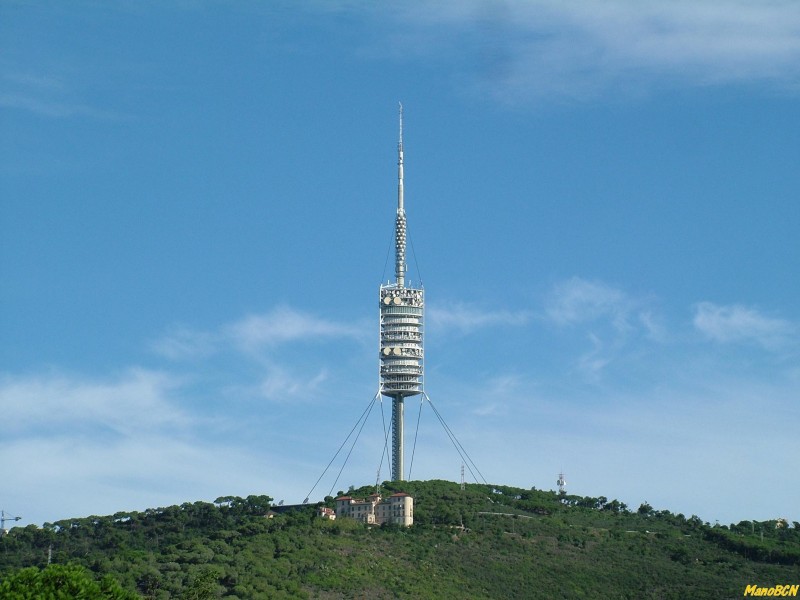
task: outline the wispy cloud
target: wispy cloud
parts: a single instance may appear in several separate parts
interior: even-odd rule
[[[707,507],[718,507],[715,496],[732,493],[761,472],[785,472],[798,442],[790,433],[770,430],[776,419],[784,423],[796,418],[797,373],[735,374],[697,369],[692,353],[682,353],[678,336],[669,357],[659,354],[647,368],[654,375],[632,393],[622,381],[606,376],[603,387],[527,370],[527,363],[505,365],[503,372],[456,373],[441,403],[432,389],[434,400],[489,480],[526,486],[551,484],[563,466],[576,494],[613,494],[634,505],[645,500],[673,510],[731,519],[783,517],[797,486],[783,486],[759,514],[748,514],[742,505],[715,514]],[[254,411],[228,418],[229,408],[215,402],[207,404],[192,394],[193,377],[175,377],[163,371],[129,369],[102,379],[69,374],[7,375],[0,378],[0,405],[7,434],[0,441],[0,462],[19,466],[7,478],[8,489],[24,490],[12,496],[13,508],[34,519],[58,519],[51,502],[37,499],[59,489],[59,516],[103,514],[231,494],[268,493],[301,500],[319,473],[319,449],[307,449],[311,435],[298,437],[289,458],[272,454],[286,424],[305,418],[303,401],[324,396],[342,374],[326,367],[324,362],[297,356],[276,361],[258,361],[255,368],[233,374],[239,394],[273,403],[268,417],[258,422]],[[581,372],[607,373],[608,365],[634,351],[648,329],[641,314],[653,315],[648,302],[602,282],[574,278],[554,286],[542,317],[491,318],[487,325],[523,322],[522,335],[530,336],[529,328],[549,323],[558,335],[576,330],[590,346],[576,362]],[[752,309],[700,303],[696,306],[697,328],[717,341],[783,340],[795,330],[791,322],[768,317]],[[266,312],[254,329],[277,333],[266,341],[258,333],[253,343],[280,348],[314,338],[332,344],[361,328],[285,308]],[[250,323],[250,316],[201,335],[180,329],[172,333],[186,344],[177,346],[176,355],[220,359],[220,352],[238,352],[236,326]],[[451,461],[453,479],[461,463],[431,416],[423,427],[432,430],[415,462],[415,476],[443,477],[443,461]],[[700,500],[674,494],[672,482],[697,461],[708,488]],[[230,378],[203,391],[206,397],[230,399]],[[741,439],[771,431],[757,452],[742,450]],[[737,470],[725,467],[721,455],[737,457]],[[301,316],[283,325],[276,323],[283,312]],[[212,362],[179,366],[200,373]],[[662,378],[657,375],[668,361],[667,370],[682,376]],[[383,437],[376,425],[373,435],[379,453]],[[323,418],[319,429],[336,428]],[[755,503],[756,493],[742,495]],[[540,457],[532,467],[528,455]]]
[[[61,429],[68,428],[79,430],[96,427],[123,435],[131,435],[147,429],[187,425],[191,418],[170,399],[170,395],[180,384],[179,380],[164,373],[140,369],[130,369],[118,377],[96,380],[55,373],[35,376],[6,376],[0,379],[0,411],[4,415],[7,431],[27,431],[41,427]]]
[[[0,441],[0,463],[12,465],[3,482],[13,493],[6,500],[14,504],[14,509],[32,523],[90,514],[111,514],[115,511],[145,508],[197,499],[209,500],[226,493],[277,493],[276,488],[264,489],[266,478],[281,482],[282,492],[300,494],[299,485],[289,473],[291,460],[277,460],[266,447],[254,448],[253,436],[264,435],[252,421],[234,423],[204,418],[215,409],[194,404],[191,410],[184,404],[188,381],[159,372],[132,368],[116,376],[99,379],[83,375],[50,372],[24,375],[0,375],[0,406],[5,432]],[[220,426],[237,428],[233,438],[221,444],[216,435]],[[236,443],[236,433],[249,437],[249,444]],[[54,491],[58,498],[57,506],[52,503]]]
[[[524,395],[526,381],[518,375],[504,374],[492,378],[485,382],[478,391],[472,390],[478,403],[471,411],[479,417],[491,417],[506,416],[510,407]]]
[[[31,93],[21,93],[0,93],[0,107],[11,109],[17,109],[36,114],[36,115],[51,118],[63,118],[77,116],[101,119],[112,119],[119,118],[118,114],[79,103],[56,99],[37,96]]]
[[[53,71],[57,67],[23,70],[12,64],[10,58],[0,59],[0,108],[19,110],[34,114],[38,116],[53,119],[61,119],[73,117],[85,117],[104,120],[121,118],[120,113],[93,105],[83,97],[75,76],[75,69],[63,64],[58,65],[58,74],[50,75],[47,71]],[[70,80],[71,74],[74,80]]]
[[[610,0],[604,2],[543,0],[516,1],[452,0],[438,3],[411,2],[392,12],[407,25],[396,41],[400,47],[409,47],[407,36],[415,39],[411,51],[417,54],[427,48],[438,57],[467,56],[479,89],[504,101],[514,102],[550,97],[586,99],[614,90],[643,92],[661,85],[705,86],[710,84],[767,83],[800,91],[800,6],[792,0],[776,0],[755,3],[742,0],[704,0],[671,2]],[[443,26],[451,31],[447,36],[441,34]]]
[[[604,282],[574,277],[554,285],[545,306],[545,318],[556,325],[565,326],[602,321],[608,322],[620,334],[640,331],[649,338],[655,340],[662,340],[667,334],[657,315],[649,306],[649,299],[633,296]]]
[[[544,320],[562,328],[574,329],[579,327],[591,347],[581,355],[577,362],[578,369],[586,375],[596,377],[611,363],[621,356],[632,340],[643,338],[650,342],[662,342],[668,336],[658,317],[650,307],[648,300],[636,297],[603,282],[574,277],[554,285],[545,304]]]
[[[270,401],[305,400],[312,398],[320,398],[323,394],[323,385],[328,379],[328,372],[324,369],[320,370],[314,376],[310,377],[292,372],[286,367],[273,365],[268,368],[266,375],[258,386],[258,394]]]
[[[764,519],[792,515],[799,485],[784,478],[769,501],[749,483],[765,472],[780,473],[790,469],[800,445],[791,428],[776,427],[776,423],[794,422],[800,415],[796,400],[798,377],[779,373],[736,373],[695,369],[696,354],[680,352],[656,359],[674,361],[670,377],[653,379],[644,387],[626,391],[624,382],[614,381],[602,386],[583,386],[574,381],[561,381],[557,387],[549,387],[537,377],[526,375],[498,379],[498,385],[476,381],[472,390],[464,381],[463,395],[475,409],[455,412],[456,421],[450,423],[490,481],[512,482],[527,487],[531,481],[546,489],[554,489],[558,469],[565,469],[572,493],[586,495],[609,494],[608,490],[621,500],[635,507],[646,499],[658,507],[728,522],[749,518]],[[428,450],[418,453],[420,472],[434,474],[454,452],[447,448],[432,456]],[[737,503],[719,502],[720,497],[738,497]],[[445,405],[447,419],[454,416],[454,407]],[[742,440],[757,440],[758,444],[742,444]],[[497,419],[508,414],[514,418]]]
[[[767,349],[776,350],[784,348],[793,342],[797,343],[798,327],[789,321],[764,315],[755,309],[739,305],[728,305],[722,306],[709,302],[700,302],[694,308],[693,326],[701,333],[712,340],[721,343],[755,343]]]
[[[357,339],[364,335],[364,329],[359,326],[321,318],[289,307],[279,307],[267,313],[248,316],[224,328],[223,332],[226,337],[241,347],[249,349],[274,346],[291,341],[339,337]]]
[[[297,498],[300,492],[280,460],[271,460],[267,453],[255,453],[231,443],[221,445],[197,438],[185,439],[168,432],[158,434],[146,429],[137,435],[111,440],[65,429],[61,435],[44,438],[28,437],[0,441],[0,456],[5,464],[15,465],[13,472],[6,474],[4,484],[20,492],[13,494],[14,511],[23,515],[27,524],[95,514],[104,515],[126,510],[139,510],[196,500],[210,501],[222,494],[279,493],[274,487],[266,489],[266,479],[283,481],[284,492],[294,491]],[[53,503],[54,492],[58,503]]]
[[[595,320],[601,318],[609,318],[617,329],[624,330],[629,328],[630,314],[633,308],[632,303],[623,292],[604,283],[574,277],[553,286],[546,308],[546,314],[548,318],[558,325],[568,325]]]
[[[462,303],[449,304],[446,308],[439,306],[432,306],[427,308],[427,319],[430,324],[443,330],[448,329],[454,329],[462,333],[467,333],[483,327],[498,326],[523,325],[529,321],[530,317],[529,313],[522,311],[494,310],[486,310]]]
[[[249,354],[263,350],[271,350],[283,344],[310,340],[327,341],[337,339],[360,340],[369,332],[361,323],[351,323],[327,319],[286,306],[282,306],[263,313],[251,314],[213,330],[197,330],[184,326],[173,327],[163,336],[152,342],[150,346],[155,353],[173,360],[205,358],[214,353],[231,349]]]
[[[181,364],[181,368],[194,370],[194,377],[203,379],[207,387],[221,386],[221,393],[237,402],[267,401],[279,404],[288,400],[304,402],[323,399],[325,386],[340,387],[343,383],[334,381],[341,368],[344,348],[357,351],[364,339],[374,337],[374,326],[325,318],[287,306],[281,306],[262,313],[251,314],[212,329],[202,330],[181,326],[170,328],[167,333],[149,344],[150,348],[156,355]],[[339,368],[330,367],[335,362]]]
[[[150,344],[151,349],[156,353],[171,360],[182,360],[206,357],[216,352],[220,337],[217,333],[202,331],[197,331],[184,326],[177,326],[170,329],[168,333]]]

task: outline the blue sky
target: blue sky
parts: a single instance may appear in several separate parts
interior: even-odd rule
[[[293,503],[303,499],[377,390],[377,286],[392,275],[390,252],[396,196],[397,102],[405,108],[405,183],[412,277],[426,288],[426,391],[489,482],[552,490],[563,468],[570,492],[653,506],[724,523],[781,517],[800,521],[798,406],[800,383],[800,209],[800,5],[793,1],[573,2],[412,1],[397,5],[353,2],[5,2],[0,5],[0,413],[0,506],[29,524],[257,492]],[[459,480],[461,461],[428,406],[424,407],[411,477]],[[375,481],[384,431],[376,408],[338,482],[329,472],[311,498]],[[413,433],[419,404],[409,401],[407,429]]]

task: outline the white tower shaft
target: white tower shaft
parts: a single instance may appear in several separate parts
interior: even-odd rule
[[[404,462],[404,397],[399,395],[393,396],[392,405],[392,481],[401,481],[405,479]]]

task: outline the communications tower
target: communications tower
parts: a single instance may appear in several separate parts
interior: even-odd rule
[[[560,495],[565,495],[566,493],[566,482],[565,477],[562,471],[559,475],[557,482],[558,487]]]
[[[380,313],[380,393],[392,400],[392,418],[391,422],[392,442],[391,475],[393,481],[404,480],[404,402],[406,398],[423,393],[423,332],[424,298],[422,286],[416,287],[406,285],[406,218],[404,205],[403,140],[403,114],[401,103],[399,110],[398,173],[398,194],[395,227],[395,281],[381,285],[379,291]]]

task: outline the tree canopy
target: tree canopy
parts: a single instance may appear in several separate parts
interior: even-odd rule
[[[408,492],[415,498],[414,527],[371,527],[350,519],[325,520],[317,516],[318,505],[334,506],[332,497],[319,504],[290,508],[272,506],[269,496],[223,496],[211,502],[189,502],[176,506],[71,519],[38,526],[16,527],[0,539],[0,598],[64,598],[229,599],[345,597],[410,598],[470,597],[491,598],[616,597],[700,598],[739,597],[748,584],[800,581],[800,526],[783,521],[745,522],[723,526],[643,505],[634,511],[615,499],[574,496],[501,485],[459,484],[446,481],[382,482],[380,493]],[[72,595],[34,595],[47,584]],[[351,490],[353,496],[365,496],[375,491],[373,485]]]

